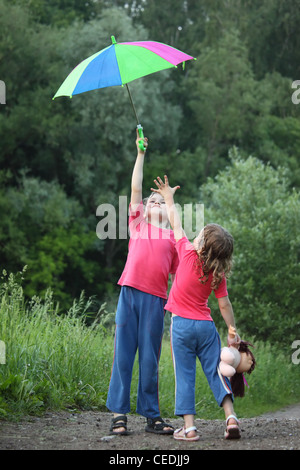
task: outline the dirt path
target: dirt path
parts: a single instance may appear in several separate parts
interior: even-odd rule
[[[300,450],[300,404],[275,413],[269,413],[263,416],[249,419],[241,419],[242,438],[237,441],[224,441],[223,437],[224,429],[224,421],[218,420],[195,420],[199,431],[200,440],[194,443],[178,442],[170,436],[160,436],[144,432],[145,419],[136,415],[128,417],[129,429],[134,432],[129,436],[109,436],[111,413],[89,412],[74,413],[64,412],[55,413],[49,412],[42,417],[31,417],[15,423],[0,420],[0,450],[104,450],[108,451],[105,455],[120,453],[126,450],[144,451],[149,450],[158,451],[218,450]],[[182,420],[170,419],[169,421],[176,429],[182,425]]]

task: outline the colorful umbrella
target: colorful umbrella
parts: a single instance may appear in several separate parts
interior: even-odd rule
[[[175,67],[180,63],[184,65],[185,61],[194,59],[193,57],[172,47],[162,43],[151,41],[145,41],[117,43],[113,35],[112,38],[112,44],[106,48],[96,53],[84,60],[78,65],[73,70],[64,81],[52,99],[54,99],[59,96],[71,96],[95,89],[113,86],[126,86],[135,115],[140,137],[143,138],[142,126],[140,124],[128,85],[128,83],[136,79],[153,73],[162,70]]]

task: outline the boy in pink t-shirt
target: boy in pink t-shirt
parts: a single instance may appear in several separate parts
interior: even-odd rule
[[[209,384],[217,402],[225,410],[226,424],[225,438],[232,439],[240,437],[238,421],[234,413],[232,392],[229,379],[222,376],[219,369],[221,345],[219,335],[212,319],[208,305],[208,298],[213,290],[218,300],[220,311],[228,328],[235,325],[234,315],[228,295],[226,283],[226,274],[230,273],[233,250],[233,238],[224,228],[216,224],[208,224],[191,244],[186,237],[173,199],[174,191],[169,185],[167,175],[164,183],[159,177],[154,181],[159,189],[153,191],[164,197],[169,219],[174,232],[179,260],[179,265],[176,272],[176,277],[171,289],[165,309],[172,312],[171,337],[176,387],[175,414],[184,417],[185,426],[174,432],[174,439],[194,441],[199,439],[194,423],[195,407],[195,388],[196,358],[198,357]],[[237,344],[241,341],[237,334],[231,344]]]
[[[148,199],[146,206],[145,213],[142,201],[142,188],[144,157],[145,153],[139,146],[139,138],[138,133],[136,143],[138,152],[132,175],[131,188],[131,198],[129,210],[129,225],[130,237],[127,260],[122,274],[118,282],[121,288],[116,315],[115,346],[113,366],[106,405],[114,413],[111,429],[111,434],[128,434],[127,427],[127,414],[130,410],[130,390],[133,364],[137,350],[139,351],[139,380],[137,400],[137,412],[147,418],[146,431],[161,434],[173,434],[174,428],[162,420],[159,410],[158,391],[158,367],[163,331],[165,308],[167,294],[169,274],[174,275],[178,264],[178,256],[176,251],[173,231],[169,227],[169,223],[164,200],[160,194],[152,193]],[[144,146],[147,147],[147,139],[144,139]]]

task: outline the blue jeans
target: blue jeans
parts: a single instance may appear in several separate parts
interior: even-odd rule
[[[106,405],[112,412],[124,414],[130,412],[130,389],[132,377],[132,371],[136,353],[138,348],[139,366],[139,378],[137,400],[137,413],[150,418],[160,417],[158,393],[158,368],[164,324],[164,307],[166,300],[127,286],[122,286],[116,314],[115,346],[113,366]]]
[[[195,393],[196,361],[197,357],[199,358],[202,368],[217,402],[220,407],[226,395],[232,395],[231,385],[229,379],[221,375],[219,368],[221,344],[220,338],[215,326],[214,322],[210,321],[197,320],[193,320],[173,315],[171,325],[171,338],[176,387],[175,408],[175,414],[181,416],[187,414],[196,414],[195,407]]]

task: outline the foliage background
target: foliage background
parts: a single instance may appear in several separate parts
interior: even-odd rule
[[[86,297],[94,297],[89,311],[96,313],[104,301],[108,312],[114,311],[118,294],[117,281],[126,260],[128,240],[99,240],[96,235],[96,208],[103,203],[111,203],[118,209],[119,196],[129,196],[131,171],[135,160],[135,121],[125,90],[118,88],[105,89],[77,96],[71,100],[62,98],[52,101],[52,97],[66,76],[82,59],[107,46],[113,33],[119,42],[150,39],[164,42],[196,56],[198,60],[181,68],[152,75],[132,83],[131,88],[145,132],[150,142],[145,169],[144,184],[145,196],[157,174],[168,173],[171,182],[182,185],[177,200],[180,204],[198,202],[205,204],[205,223],[215,221],[229,229],[235,237],[235,267],[229,282],[229,290],[239,328],[242,333],[290,350],[292,340],[299,338],[299,238],[300,132],[299,107],[291,102],[292,82],[300,78],[300,48],[298,30],[300,18],[300,3],[289,0],[165,0],[163,4],[148,0],[115,1],[35,0],[0,0],[0,79],[6,83],[6,105],[0,105],[0,265],[9,272],[21,271],[25,264],[28,268],[23,286],[25,297],[44,295],[51,287],[60,314],[67,311],[84,289]],[[213,299],[212,306],[217,326],[222,327]]]

